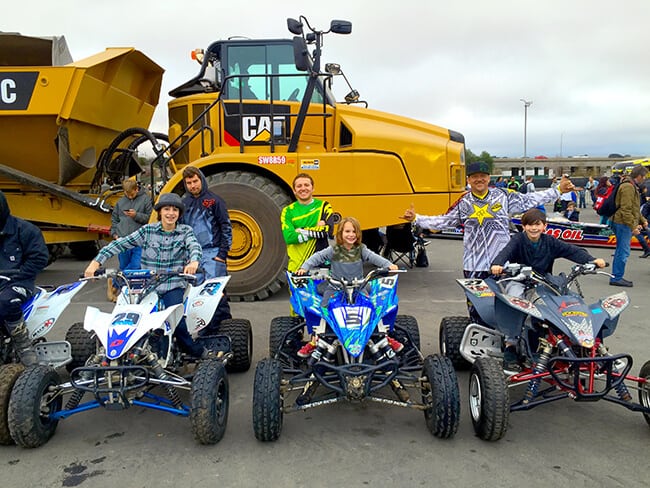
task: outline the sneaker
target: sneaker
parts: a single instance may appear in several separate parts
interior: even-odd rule
[[[298,357],[305,358],[307,358],[311,356],[316,347],[316,345],[310,341],[305,344],[297,353]]]
[[[650,255],[650,249],[649,251],[645,251],[642,255],[639,256],[639,258],[643,258],[644,259],[649,257]]]
[[[610,280],[609,285],[611,286],[632,287],[633,287],[633,282],[622,278],[619,280]]]
[[[402,351],[404,347],[404,345],[400,342],[393,338],[387,335],[387,339],[390,346],[395,353],[398,353]]]

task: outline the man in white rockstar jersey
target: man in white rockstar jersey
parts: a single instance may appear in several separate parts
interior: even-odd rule
[[[523,194],[516,191],[499,188],[489,188],[489,166],[484,162],[475,162],[467,166],[467,179],[470,189],[453,204],[446,214],[439,216],[426,216],[416,214],[413,206],[406,210],[402,218],[414,222],[422,228],[435,229],[464,226],[464,243],[463,268],[465,277],[483,278],[489,276],[490,266],[494,259],[510,240],[509,217],[511,213],[522,213],[529,209],[555,200],[563,193],[573,190],[574,186],[568,178],[563,178],[558,187],[532,193]]]

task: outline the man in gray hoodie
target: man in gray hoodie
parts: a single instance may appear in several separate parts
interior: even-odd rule
[[[152,209],[151,197],[143,191],[138,189],[138,185],[136,181],[132,179],[125,179],[123,183],[124,196],[118,200],[114,207],[111,218],[111,236],[115,239],[126,236],[138,230],[140,227],[148,222]],[[139,246],[119,253],[118,257],[120,270],[131,269],[140,269],[140,265],[142,250]],[[115,302],[118,290],[114,288],[112,283],[108,283],[108,299]]]

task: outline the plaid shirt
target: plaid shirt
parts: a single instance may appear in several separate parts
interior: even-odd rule
[[[200,261],[202,256],[202,250],[190,226],[179,223],[174,230],[169,232],[163,231],[161,222],[145,225],[129,235],[113,241],[101,249],[95,260],[101,264],[111,257],[134,247],[142,247],[141,268],[160,271],[172,268],[182,268],[191,261]],[[184,288],[186,284],[185,280],[179,277],[173,277],[157,286],[157,291],[161,294],[176,288]]]

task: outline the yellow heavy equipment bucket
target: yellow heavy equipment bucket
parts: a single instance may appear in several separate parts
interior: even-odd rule
[[[101,153],[120,132],[131,127],[148,127],[159,99],[163,69],[142,53],[132,48],[109,48],[105,51],[82,60],[59,66],[29,66],[29,61],[18,66],[15,59],[15,50],[0,35],[0,163],[60,185],[87,186],[94,173],[93,169]],[[1,178],[0,188],[15,185],[15,181]],[[13,57],[8,54],[9,49],[14,53]]]

